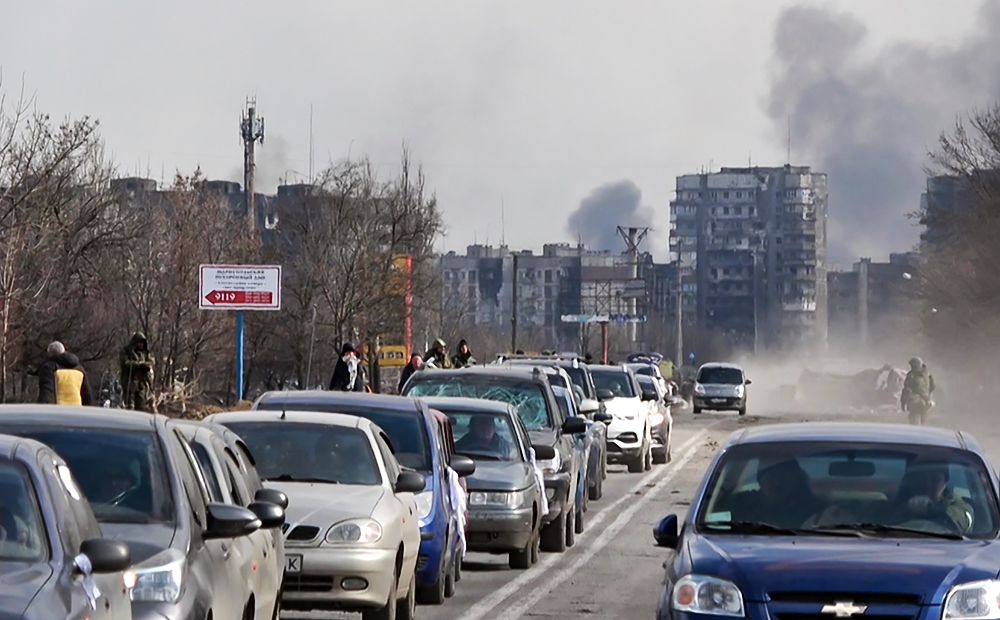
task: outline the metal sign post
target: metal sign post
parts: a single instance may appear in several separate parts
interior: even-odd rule
[[[235,365],[237,402],[243,400],[244,366],[244,333],[245,329],[244,310],[271,311],[281,310],[281,266],[271,265],[201,265],[199,281],[199,308],[203,310],[236,310],[236,354]]]
[[[602,315],[593,314],[589,315],[578,314],[574,315],[561,315],[561,321],[565,323],[599,323],[601,326],[602,350],[602,363],[608,364],[608,326],[610,323],[633,324],[646,322],[647,318],[645,315],[619,314],[600,314]]]

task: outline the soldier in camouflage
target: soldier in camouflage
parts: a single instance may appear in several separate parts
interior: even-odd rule
[[[908,414],[910,424],[919,425],[926,424],[928,414],[933,406],[931,396],[935,388],[934,380],[927,367],[920,358],[915,357],[910,360],[910,370],[906,376],[900,399],[901,409]]]
[[[120,380],[123,393],[123,408],[152,412],[152,390],[154,359],[148,348],[148,342],[143,333],[137,332],[132,337],[129,343],[122,351],[120,357]]]

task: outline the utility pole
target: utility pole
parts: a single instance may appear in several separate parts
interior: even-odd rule
[[[677,286],[676,309],[676,367],[678,370],[684,365],[683,347],[683,281],[682,258],[682,240],[678,238],[677,249]]]
[[[639,245],[647,235],[650,229],[646,227],[640,229],[636,227],[625,228],[618,226],[617,231],[626,243],[626,250],[629,255],[629,284],[633,286],[638,279],[638,267]],[[634,290],[629,293],[631,297],[629,304],[629,313],[634,318],[637,313],[637,297]],[[629,339],[634,348],[637,338],[637,324],[633,321],[629,326]]]
[[[518,255],[515,253],[512,254],[512,303],[511,326],[511,353],[514,354],[517,352],[518,307]]]
[[[860,342],[863,352],[867,352],[867,348],[869,344],[869,269],[871,262],[871,258],[861,258],[859,266],[858,283],[858,299],[859,305],[858,309]]]
[[[255,175],[255,145],[258,141],[263,145],[264,137],[264,119],[256,115],[256,99],[247,99],[247,110],[241,115],[241,138],[244,144],[244,186],[246,211],[251,227],[256,228],[257,220],[256,216],[254,179]]]

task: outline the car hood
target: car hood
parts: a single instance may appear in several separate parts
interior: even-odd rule
[[[102,535],[108,538],[125,543],[129,546],[133,563],[138,564],[168,548],[172,545],[176,532],[176,526],[172,524],[156,524],[111,523],[105,522],[100,524]]]
[[[467,478],[468,491],[517,491],[528,487],[534,478],[534,474],[529,464],[522,462],[502,462],[483,460],[476,460],[476,470],[474,474]]]
[[[729,578],[738,584],[747,600],[759,602],[767,600],[766,593],[781,592],[881,593],[919,596],[925,605],[940,604],[953,584],[996,578],[1000,564],[1000,543],[979,540],[960,541],[931,539],[841,538],[737,536],[694,536],[689,539],[687,547],[693,572]]]
[[[266,486],[284,492],[290,500],[286,513],[288,522],[296,524],[305,523],[320,526],[332,524],[344,519],[368,517],[373,513],[375,507],[385,493],[385,489],[379,485],[350,485],[292,482],[279,482],[267,481]]]
[[[607,412],[617,419],[626,419],[631,420],[639,418],[643,411],[642,401],[638,398],[628,398],[616,397],[605,402]]]
[[[52,568],[47,564],[26,564],[21,562],[5,561],[0,564],[0,620],[15,620],[20,618],[28,606],[52,575]]]

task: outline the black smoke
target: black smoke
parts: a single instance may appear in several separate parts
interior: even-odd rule
[[[813,165],[814,170],[827,173],[830,193],[828,241],[831,261],[847,265],[861,256],[883,256],[889,252],[910,250],[921,232],[907,215],[916,212],[925,183],[929,152],[936,148],[938,135],[953,128],[957,119],[1000,98],[1000,1],[993,0],[983,3],[975,31],[955,46],[942,48],[903,42],[870,53],[868,30],[856,17],[829,9],[799,6],[785,10],[778,21],[773,44],[774,73],[766,110],[783,142],[790,124],[792,163]]]
[[[624,249],[623,241],[618,237],[617,226],[642,227],[651,226],[654,218],[654,210],[650,207],[641,205],[642,193],[633,181],[623,180],[617,182],[606,184],[592,191],[590,195],[583,199],[577,209],[569,216],[566,231],[574,239],[580,239],[588,248],[596,250],[607,250]]]

